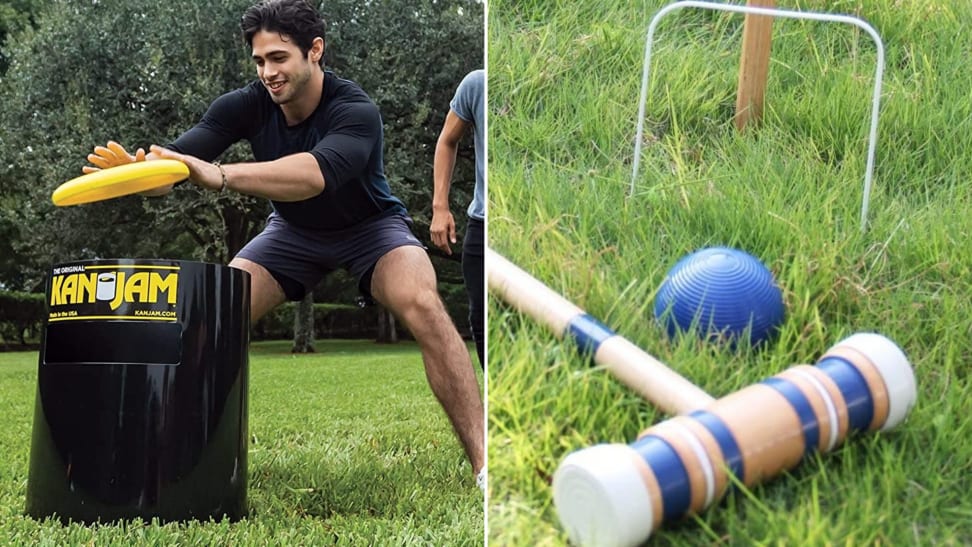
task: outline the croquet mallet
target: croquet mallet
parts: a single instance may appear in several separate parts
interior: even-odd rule
[[[553,478],[554,502],[560,519],[572,542],[582,545],[639,545],[663,522],[703,511],[725,495],[731,483],[730,473],[749,488],[795,466],[811,451],[827,452],[838,446],[853,431],[889,430],[903,421],[918,397],[913,369],[901,349],[889,339],[877,333],[857,333],[832,346],[814,366],[796,365],[775,376],[717,400],[489,248],[486,259],[489,290],[506,303],[550,328],[557,337],[573,339],[580,351],[665,412],[678,415],[644,430],[632,444],[601,444],[570,453],[559,466]]]

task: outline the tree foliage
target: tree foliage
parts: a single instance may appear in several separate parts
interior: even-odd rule
[[[36,15],[48,1],[46,0],[0,0],[0,75],[7,69],[8,59],[6,52],[6,41],[9,36],[17,32],[30,27],[34,24]]]
[[[26,337],[37,332],[42,320],[45,309],[45,300],[44,295],[33,293],[9,292],[0,290],[0,345],[6,345],[12,341],[18,342],[21,346],[26,346]]]

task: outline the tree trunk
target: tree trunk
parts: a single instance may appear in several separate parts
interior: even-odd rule
[[[225,229],[224,234],[227,255],[223,261],[227,262],[239,252],[249,239],[249,223],[246,214],[234,205],[229,205],[221,208],[220,213],[223,220]]]
[[[308,292],[295,309],[294,324],[294,336],[292,353],[311,353],[315,352],[314,345],[314,335],[313,292]]]
[[[396,321],[394,315],[388,310],[382,306],[378,305],[378,330],[377,343],[389,343],[387,344],[397,343],[398,340],[396,328]]]

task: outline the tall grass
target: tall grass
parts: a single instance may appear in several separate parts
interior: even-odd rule
[[[5,418],[0,441],[0,545],[306,545],[483,545],[483,493],[476,487],[471,470],[445,416],[426,384],[419,349],[412,342],[381,347],[364,341],[318,341],[316,354],[290,355],[288,342],[255,343],[251,348],[249,414],[249,517],[240,521],[172,523],[134,521],[102,525],[63,525],[51,520],[38,521],[23,516],[37,368],[37,353],[0,353],[0,408]]]
[[[730,499],[701,516],[665,528],[652,540],[659,544],[972,543],[969,460],[972,455],[968,375],[972,344],[972,195],[969,181],[972,174],[972,74],[968,70],[972,6],[969,2],[870,0],[781,2],[778,7],[854,14],[870,22],[883,37],[887,52],[876,170],[867,232],[859,225],[875,54],[870,38],[850,26],[794,21],[776,21],[765,116],[759,129],[738,134],[732,124],[743,17],[688,9],[663,19],[656,36],[641,171],[634,194],[628,197],[645,32],[649,20],[666,2],[496,2],[489,8],[490,184],[489,245],[715,395],[729,393],[798,363],[814,361],[829,346],[854,331],[879,331],[896,341],[912,360],[919,382],[919,402],[906,422],[892,433],[855,438],[835,453],[814,457],[786,476]],[[566,541],[551,503],[550,477],[567,452],[601,442],[627,442],[664,416],[528,320],[491,298],[489,309],[490,541],[497,544],[562,544]],[[784,292],[788,315],[777,341],[763,350],[714,348],[687,337],[669,341],[650,316],[653,298],[668,268],[688,252],[714,244],[746,249],[770,266]]]

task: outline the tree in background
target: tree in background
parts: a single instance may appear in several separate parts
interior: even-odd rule
[[[6,44],[9,36],[35,26],[35,15],[41,10],[47,0],[0,0],[0,79],[6,71],[8,64],[7,48]],[[23,287],[24,283],[14,249],[15,240],[19,238],[20,232],[19,226],[0,209],[0,287],[8,286]],[[4,186],[0,179],[0,204],[2,204],[2,193]]]
[[[294,335],[293,340],[292,353],[312,353],[315,351],[314,346],[313,311],[314,297],[313,292],[308,292],[302,300],[298,303],[294,316]]]
[[[47,0],[0,0],[0,74],[5,73],[8,63],[8,58],[6,52],[5,44],[8,36],[27,28],[34,26],[36,14],[47,4]]]

